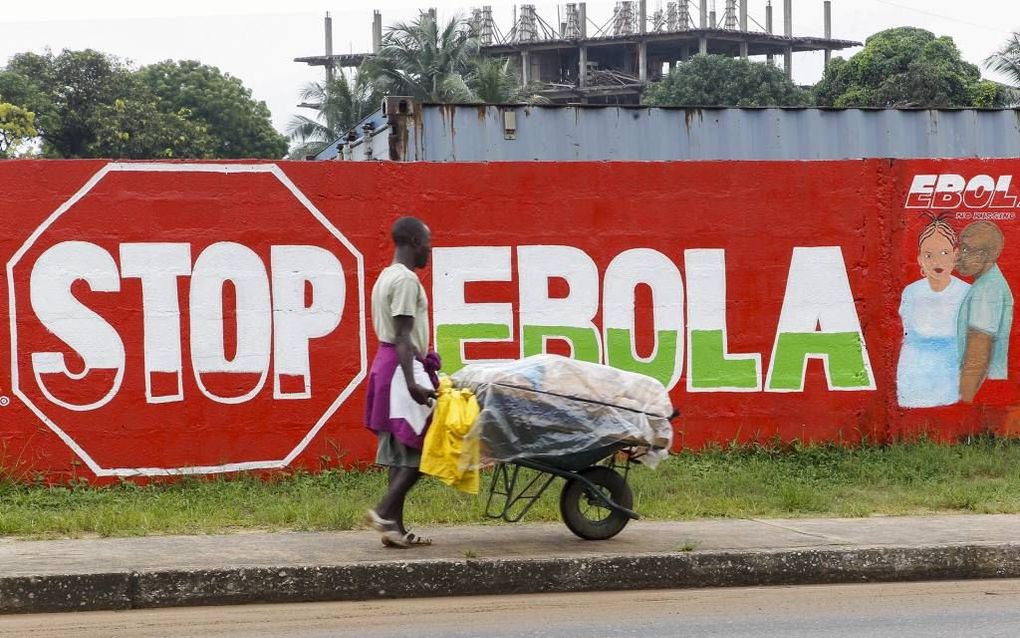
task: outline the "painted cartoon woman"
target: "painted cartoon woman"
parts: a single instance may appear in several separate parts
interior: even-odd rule
[[[929,221],[919,235],[917,261],[923,278],[906,286],[902,295],[899,313],[902,321],[904,334],[897,367],[897,393],[899,405],[903,407],[931,407],[954,404],[960,400],[960,363],[957,330],[957,323],[960,307],[970,286],[952,275],[958,251],[958,238],[951,226],[940,216],[925,214]]]

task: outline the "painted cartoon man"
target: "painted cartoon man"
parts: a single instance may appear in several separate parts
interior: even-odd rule
[[[974,281],[963,300],[957,321],[957,334],[961,358],[960,396],[963,402],[971,403],[985,379],[1006,379],[1009,336],[1013,318],[1013,297],[1006,281],[996,263],[1004,247],[1003,235],[995,224],[985,221],[970,223],[961,233],[956,268],[960,275],[974,277]]]

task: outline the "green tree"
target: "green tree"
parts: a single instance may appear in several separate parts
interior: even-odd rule
[[[315,109],[315,116],[294,115],[288,124],[287,133],[291,141],[296,144],[289,155],[293,158],[302,158],[319,152],[379,107],[379,97],[361,73],[350,79],[343,72],[330,83],[309,83],[303,89],[300,95],[303,105]]]
[[[485,103],[494,104],[526,103],[531,104],[544,104],[550,101],[538,93],[542,86],[538,83],[533,83],[527,86],[521,85],[518,79],[518,70],[510,58],[497,58],[479,57],[471,61],[465,81],[477,100]]]
[[[282,157],[286,152],[287,140],[271,127],[268,109],[263,102],[256,102],[238,79],[196,62],[164,62],[135,71],[119,58],[92,50],[64,51],[58,55],[26,53],[15,55],[0,73],[0,91],[8,102],[36,113],[35,126],[42,143],[42,153],[48,157],[175,158],[199,158]]]
[[[38,83],[30,78],[40,76],[26,76],[5,67],[0,67],[0,101],[10,103],[35,113],[36,117],[35,128],[40,126],[40,113],[49,113],[52,109],[52,105],[49,101],[47,96],[40,91]]]
[[[1002,105],[1005,95],[995,83],[981,79],[978,67],[963,60],[953,40],[948,37],[938,37],[926,30],[910,27],[900,27],[876,33],[868,38],[863,49],[849,59],[836,58],[831,61],[815,90],[817,102],[821,106],[850,107],[989,107]]]
[[[0,158],[12,157],[23,143],[37,136],[37,131],[34,126],[35,114],[21,107],[6,102],[0,101]]]
[[[387,29],[379,54],[366,60],[361,70],[372,83],[377,92],[384,95],[406,95],[420,101],[444,103],[459,102],[477,102],[478,98],[466,83],[465,78],[479,52],[479,41],[470,36],[462,20],[455,18],[450,20],[441,28],[429,14],[423,13],[412,23],[399,23]]]
[[[209,155],[219,158],[281,158],[287,153],[287,139],[272,127],[271,114],[265,102],[253,100],[250,88],[246,88],[241,80],[212,66],[204,65],[197,61],[167,61],[140,68],[137,73],[145,86],[158,101],[159,111],[168,114],[187,114],[187,119],[205,126],[212,144]]]
[[[1020,103],[1020,33],[1013,33],[1011,37],[1004,45],[985,60],[985,66],[990,70],[999,73],[1005,77],[1011,88],[1006,90],[1008,102],[1013,105]]]
[[[177,158],[212,158],[217,141],[209,134],[205,125],[190,119],[190,113],[185,109],[175,113],[162,111],[155,102],[137,99],[116,99],[113,104],[102,104],[97,108],[93,131],[96,139],[87,146],[89,156],[132,159]]]
[[[645,104],[660,106],[725,106],[748,107],[773,106],[802,106],[810,104],[810,94],[792,83],[781,70],[771,65],[718,55],[698,55],[678,65],[665,78],[648,89],[643,98]]]
[[[97,107],[123,97],[120,88],[125,85],[130,72],[119,59],[93,50],[78,51],[64,51],[56,57],[49,51],[44,54],[26,53],[18,54],[11,58],[0,80],[0,89],[8,101],[36,113],[36,127],[43,142],[42,149],[45,155],[71,158],[89,156],[89,145],[95,141],[94,125]]]

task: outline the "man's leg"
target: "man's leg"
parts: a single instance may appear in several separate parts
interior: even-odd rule
[[[421,475],[417,467],[399,467],[391,466],[389,470],[389,480],[387,492],[382,499],[376,509],[377,514],[383,518],[395,521],[398,529],[402,535],[407,533],[403,523],[403,510],[406,496],[410,490],[416,483]]]

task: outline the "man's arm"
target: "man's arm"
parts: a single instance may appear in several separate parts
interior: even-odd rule
[[[994,341],[993,336],[979,330],[968,329],[966,344],[961,370],[960,387],[961,400],[966,403],[971,403],[987,374],[990,362]]]
[[[399,363],[402,371],[410,394],[413,400],[422,405],[427,405],[437,396],[433,389],[421,386],[416,383],[413,372],[413,363],[416,351],[411,339],[414,323],[414,318],[406,315],[399,315],[393,318],[396,330],[395,346],[397,351]]]

